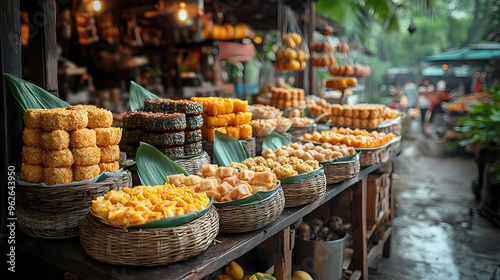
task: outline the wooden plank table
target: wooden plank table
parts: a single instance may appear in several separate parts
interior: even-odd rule
[[[351,186],[361,190],[355,197],[353,204],[357,205],[366,199],[366,191],[362,192],[364,177],[378,168],[380,164],[362,168],[357,177],[341,183],[329,185],[325,195],[312,203],[300,207],[286,208],[276,220],[263,228],[252,232],[237,234],[219,234],[216,239],[218,242],[200,254],[185,261],[168,265],[151,267],[143,267],[112,265],[99,262],[89,257],[84,251],[77,238],[58,240],[37,240],[22,234],[17,235],[16,246],[20,249],[64,270],[75,274],[82,279],[147,279],[151,280],[158,279],[178,279],[191,280],[200,279],[224,266],[231,261],[240,257],[273,236],[272,241],[282,243],[289,242],[290,226],[297,221]],[[355,268],[362,271],[364,279],[367,279],[366,220],[361,220],[353,224],[355,241],[354,258]],[[291,266],[288,253],[290,249],[290,244],[274,244],[275,252],[275,275],[278,280],[289,279],[290,270]],[[391,152],[391,158],[399,154],[399,149]],[[357,215],[363,216],[360,208]]]

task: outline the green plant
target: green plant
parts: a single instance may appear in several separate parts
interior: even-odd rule
[[[480,142],[484,146],[491,144],[493,144],[500,148],[500,85],[496,85],[490,89],[485,90],[490,93],[490,99],[488,103],[479,102],[469,107],[469,117],[460,117],[460,123],[456,130],[463,133],[466,138],[454,143],[456,145],[465,146],[469,144]],[[495,182],[500,182],[500,167],[497,166],[490,169],[490,171],[495,173],[496,178]]]

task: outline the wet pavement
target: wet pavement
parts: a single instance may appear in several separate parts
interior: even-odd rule
[[[393,225],[393,244],[390,258],[379,257],[370,267],[369,279],[379,280],[394,279],[400,280],[429,279],[473,279],[500,280],[500,228],[496,227],[487,219],[479,215],[479,203],[475,201],[471,188],[471,184],[477,173],[477,168],[473,158],[439,153],[440,156],[427,156],[433,152],[428,150],[429,147],[436,147],[436,143],[431,143],[420,135],[415,135],[412,140],[405,140],[402,154],[396,159],[393,180],[399,211]]]

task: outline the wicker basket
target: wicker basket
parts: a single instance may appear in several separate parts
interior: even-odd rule
[[[298,183],[288,184],[282,184],[282,186],[285,198],[285,208],[292,207],[296,207],[310,203],[316,200],[320,197],[324,195],[326,191],[326,179],[325,174],[321,174]]]
[[[369,166],[387,161],[389,158],[389,146],[384,148],[372,151],[363,151],[360,155],[360,166],[363,167]]]
[[[251,157],[255,157],[257,155],[256,152],[256,142],[255,138],[251,138],[247,139],[241,139],[240,141],[247,149]]]
[[[352,161],[344,162],[340,162],[322,163],[325,172],[326,180],[327,184],[331,184],[340,182],[348,180],[353,178],[357,176],[360,170],[360,162],[358,158]]]
[[[219,218],[220,232],[231,233],[239,233],[251,231],[259,229],[265,226],[275,220],[280,215],[284,208],[285,202],[284,194],[281,186],[273,195],[261,201],[243,205],[233,206],[229,206],[217,208],[217,212],[219,213]]]
[[[40,239],[62,239],[78,236],[78,225],[88,212],[92,200],[112,190],[120,190],[126,187],[132,187],[132,181],[131,174],[128,170],[124,176],[116,177],[110,177],[103,181],[91,184],[75,186],[53,187],[41,187],[19,186],[16,188],[17,216],[19,227],[26,234],[32,237]]]
[[[256,156],[262,154],[262,145],[266,137],[255,137],[255,141]]]
[[[202,171],[202,166],[210,164],[210,157],[207,152],[203,152],[203,155],[199,155],[192,158],[180,159],[173,160],[189,174],[197,174]]]
[[[120,265],[150,266],[163,265],[184,260],[194,256],[206,250],[213,242],[218,233],[219,225],[217,212],[213,206],[208,212],[201,217],[183,225],[175,227],[135,230],[125,230],[109,226],[102,223],[90,213],[81,221],[80,228],[80,241],[85,251],[93,258],[101,262]]]
[[[255,138],[251,138],[247,139],[243,139],[239,140],[247,149],[250,155],[250,157],[255,157],[256,155],[256,145]],[[212,160],[214,159],[213,152],[213,142],[211,142],[205,141],[207,142],[203,142],[203,150],[207,152],[209,156]]]

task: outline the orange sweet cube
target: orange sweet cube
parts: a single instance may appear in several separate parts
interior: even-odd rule
[[[244,124],[236,126],[239,127],[240,131],[239,133],[240,139],[246,139],[251,138],[253,137],[253,133],[252,126],[248,124]]]
[[[240,127],[236,126],[228,126],[227,129],[227,134],[237,139],[240,139]]]
[[[233,108],[234,113],[245,112],[247,111],[247,106],[248,102],[243,100],[237,99],[232,99],[233,103],[234,110]]]
[[[252,113],[250,112],[242,112],[235,114],[235,118],[233,124],[236,125],[248,124],[251,122],[252,118]]]

